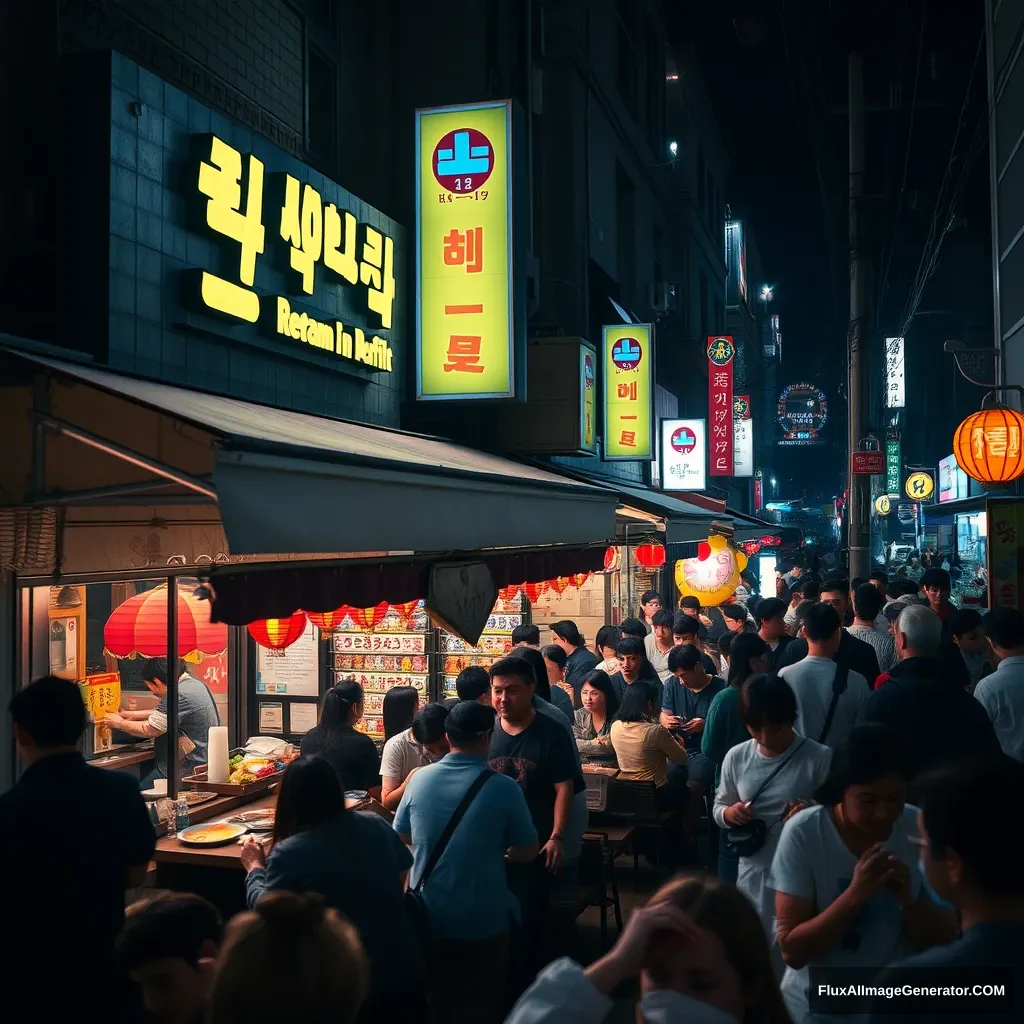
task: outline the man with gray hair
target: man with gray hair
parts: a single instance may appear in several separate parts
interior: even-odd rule
[[[900,615],[895,628],[895,638],[898,660],[885,684],[876,689],[860,710],[858,721],[885,724],[899,737],[908,755],[911,780],[930,770],[978,757],[1000,753],[1000,747],[991,723],[980,704],[963,687],[959,675],[939,653],[942,645],[942,624],[936,613],[924,605],[909,605]]]

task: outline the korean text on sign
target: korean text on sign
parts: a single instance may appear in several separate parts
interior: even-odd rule
[[[604,459],[649,460],[654,458],[653,415],[653,326],[647,323],[603,328]]]
[[[708,366],[709,408],[708,412],[709,476],[732,476],[734,472],[733,374],[735,350],[732,337],[709,337],[708,352]]]
[[[253,288],[257,261],[270,241],[288,245],[290,266],[296,272],[297,291],[312,296],[315,290],[315,267],[319,262],[336,280],[366,287],[366,307],[376,313],[384,330],[392,327],[395,296],[394,240],[366,223],[360,232],[355,216],[332,203],[324,204],[320,191],[290,175],[283,175],[283,198],[279,209],[265,209],[265,165],[252,154],[243,154],[215,136],[210,137],[209,156],[199,164],[198,191],[205,198],[205,222],[210,231],[238,246],[238,267],[232,281],[203,271],[201,289],[203,303],[213,311],[254,324],[260,313],[259,297]]]
[[[419,321],[418,340],[418,398],[509,397],[515,394],[515,324],[511,288],[514,270],[512,256],[510,146],[511,123],[510,106],[503,103],[417,113]]]

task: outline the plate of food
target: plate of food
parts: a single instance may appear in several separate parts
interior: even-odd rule
[[[188,845],[208,847],[223,845],[235,841],[247,832],[247,827],[241,824],[225,822],[199,824],[185,829],[177,833],[178,840]]]
[[[243,825],[251,832],[269,832],[273,830],[274,824],[274,809],[266,809],[243,812],[228,819],[229,823]]]

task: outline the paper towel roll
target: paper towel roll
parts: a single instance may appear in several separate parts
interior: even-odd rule
[[[224,783],[228,781],[229,770],[228,765],[229,759],[228,730],[226,726],[209,727],[208,740],[208,781],[212,783]]]

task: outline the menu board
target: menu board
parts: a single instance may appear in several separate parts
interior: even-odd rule
[[[476,665],[488,669],[499,659],[511,653],[513,646],[511,635],[513,630],[523,622],[521,591],[514,598],[506,602],[499,600],[488,619],[485,628],[476,645],[469,645],[459,637],[442,630],[440,644],[445,697],[456,696],[455,684],[458,674],[465,668]]]
[[[419,692],[423,703],[429,698],[429,658],[427,651],[427,633],[430,625],[421,601],[410,615],[404,616],[398,609],[391,607],[381,621],[371,628],[362,627],[347,616],[339,629],[332,635],[334,682],[357,681],[365,692],[364,716],[356,728],[375,739],[383,739],[383,699],[389,690],[398,686],[414,686]]]

